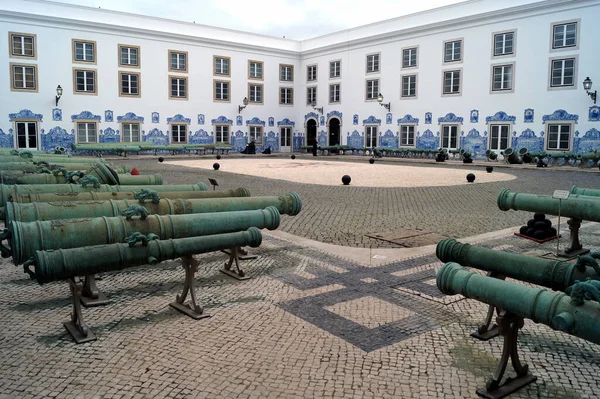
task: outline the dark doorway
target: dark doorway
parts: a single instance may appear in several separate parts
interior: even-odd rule
[[[333,146],[341,144],[340,143],[340,120],[337,118],[331,118],[329,122],[329,146]]]
[[[307,146],[312,146],[317,140],[317,125],[315,120],[313,119],[309,119],[306,123],[306,132]]]

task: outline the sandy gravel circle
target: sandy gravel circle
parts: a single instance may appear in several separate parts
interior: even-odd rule
[[[453,168],[440,165],[439,168],[430,166],[426,167],[384,164],[380,163],[369,164],[367,159],[363,162],[335,162],[315,160],[259,159],[250,159],[240,158],[231,159],[223,158],[219,161],[211,160],[177,160],[165,162],[165,164],[214,170],[212,164],[219,162],[221,171],[267,178],[286,180],[301,183],[324,185],[342,185],[341,179],[343,175],[351,175],[351,186],[364,187],[422,187],[445,186],[469,184],[466,180],[466,175],[473,172],[476,176],[475,184],[510,180],[517,179],[513,174],[499,172],[487,173],[483,169]]]

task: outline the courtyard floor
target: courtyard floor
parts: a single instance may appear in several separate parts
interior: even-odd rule
[[[251,251],[259,258],[241,262],[251,279],[239,282],[219,272],[226,257],[220,253],[200,255],[196,284],[198,300],[212,317],[196,321],[168,307],[181,290],[184,274],[177,260],[106,275],[97,284],[112,302],[108,306],[84,309],[82,315],[99,340],[76,346],[61,324],[69,319],[71,308],[67,283],[55,283],[39,286],[6,259],[0,267],[0,398],[473,398],[494,371],[502,351],[501,338],[480,342],[468,336],[481,324],[488,308],[478,301],[442,295],[435,286],[435,275],[441,264],[435,256],[435,243],[446,236],[509,252],[537,254],[555,252],[556,242],[537,244],[511,234],[532,216],[527,212],[501,212],[496,205],[497,194],[503,187],[520,192],[547,194],[573,185],[600,188],[597,169],[511,167],[479,161],[474,164],[446,163],[442,165],[382,159],[370,165],[365,157],[316,157],[301,154],[295,161],[283,156],[214,157],[172,156],[160,164],[155,156],[135,157],[110,161],[137,167],[142,174],[161,173],[166,185],[218,180],[220,190],[246,186],[254,196],[298,192],[303,202],[303,211],[295,217],[283,216],[279,230],[264,233],[263,245]],[[526,320],[519,342],[520,356],[538,380],[510,397],[519,398],[594,398],[600,396],[599,357],[598,346]],[[600,224],[584,222],[581,241],[591,249],[599,250]],[[461,181],[468,172],[477,174],[474,185]],[[346,187],[340,183],[342,174],[352,175],[352,183]],[[485,165],[495,165],[494,173],[486,174]],[[214,162],[220,162],[220,171],[211,169]],[[568,230],[564,218],[561,230]]]

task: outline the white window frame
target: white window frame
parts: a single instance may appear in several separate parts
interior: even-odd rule
[[[254,140],[256,144],[261,145],[263,142],[263,133],[264,129],[263,126],[259,125],[249,125],[248,130],[248,142],[250,142]]]
[[[580,35],[581,19],[571,19],[573,20],[568,20],[556,22],[552,23],[550,27],[550,52],[565,51],[579,50],[580,46]],[[564,45],[556,47],[555,44],[555,27],[562,26],[566,27],[571,24],[576,24],[575,35],[575,44],[570,46],[566,46]],[[563,44],[566,40],[566,35],[563,39]]]
[[[215,124],[214,127],[215,143],[230,143],[231,141],[231,125],[227,124]],[[227,139],[225,142],[223,139],[224,129],[226,128],[227,130]]]
[[[402,69],[409,69],[418,68],[419,46],[412,46],[408,47],[402,48],[401,53],[401,61]],[[407,66],[405,63],[405,52],[409,52],[409,63]],[[411,55],[414,53],[415,56],[414,65],[411,65]]]
[[[329,63],[329,78],[332,79],[340,79],[341,77],[341,60],[331,60]],[[333,67],[334,73],[332,73],[332,65]],[[337,71],[337,75],[335,75],[335,71]]]
[[[231,58],[223,56],[215,55],[213,58],[213,75],[218,76],[231,77]]]
[[[75,130],[76,136],[75,138],[77,143],[97,143],[98,141],[99,136],[98,131],[98,123],[97,121],[89,120],[77,120],[75,124]],[[81,124],[85,124],[85,135],[86,140],[84,141],[80,141],[79,136],[79,128]],[[95,139],[94,141],[90,141],[89,136],[89,126],[93,124],[94,128]]]
[[[36,93],[39,92],[37,64],[32,64],[10,63],[10,71],[11,91],[24,92],[32,92]],[[20,71],[23,76],[23,87],[17,87],[16,83],[16,70],[20,68]],[[32,68],[33,83],[33,87],[27,87],[27,70]]]
[[[400,98],[403,99],[417,99],[418,97],[418,74],[414,73],[410,74],[401,75],[400,80],[401,89],[400,94]],[[414,95],[410,95],[409,91],[409,95],[405,95],[405,90],[404,92],[405,86],[405,78],[414,78],[414,87],[415,85]]]
[[[496,59],[506,57],[512,57],[516,56],[516,44],[517,30],[515,29],[513,30],[509,30],[496,32],[492,33],[492,37],[491,54],[492,59]],[[505,52],[500,54],[496,54],[496,36],[503,36],[503,44],[505,48],[506,42],[505,36],[512,33],[512,51],[509,53]]]
[[[307,82],[316,82],[318,79],[318,73],[317,64],[313,64],[311,65],[307,65]]]
[[[213,102],[224,102],[228,103],[231,102],[231,83],[230,81],[218,80],[213,80]],[[217,95],[218,91],[216,86],[221,85],[220,89],[221,91],[221,98],[218,98]],[[224,98],[224,85],[226,85],[227,98]]]
[[[280,134],[280,147],[293,147],[293,130],[292,126],[280,126],[279,130]],[[283,144],[283,138],[286,136],[283,134],[284,130],[289,131],[289,144],[288,142],[286,146],[284,142]]]
[[[308,86],[307,89],[307,95],[306,97],[307,105],[312,106],[313,102],[317,103],[318,100],[317,95],[318,93],[317,86]]]
[[[294,66],[290,64],[279,64],[279,78],[280,82],[293,82],[294,80]]]
[[[515,87],[515,63],[514,62],[510,63],[505,63],[495,64],[491,65],[490,89],[490,93],[496,93],[494,94],[503,93],[514,93]],[[505,83],[506,82],[502,81],[502,88],[495,88],[496,69],[501,68],[507,68],[508,66],[511,70],[510,77],[511,75],[510,87],[504,87]],[[502,76],[504,76],[504,72],[502,72]]]
[[[37,35],[33,34],[14,32],[8,32],[9,36],[9,58],[20,58],[32,60],[37,60]],[[32,42],[32,55],[27,55],[25,51],[25,39],[30,38]],[[19,54],[15,53],[14,38],[20,38],[22,52]]]
[[[331,83],[333,84],[329,84],[329,104],[337,104],[341,103],[341,83]],[[335,88],[337,85],[337,99],[336,101],[335,94]],[[332,94],[332,90],[333,88],[334,92]]]
[[[511,147],[511,133],[513,130],[513,124],[511,123],[490,122],[488,125],[489,136],[488,145],[488,149],[495,151],[503,151],[506,149]],[[507,127],[507,136],[506,147],[502,149],[501,143],[502,127]],[[493,148],[492,142],[493,144],[494,131],[496,127],[498,136],[497,140],[498,142],[498,146]]]
[[[412,148],[416,147],[417,129],[417,125],[415,124],[401,124],[399,127],[400,147],[405,147]],[[405,135],[404,129],[405,127],[407,131],[407,138],[411,136],[408,136],[410,128],[412,128],[412,144],[408,143],[409,140],[406,140],[406,144],[404,139]]]
[[[375,74],[380,73],[381,67],[381,53],[372,53],[366,55],[366,70],[365,68],[366,74]]]
[[[264,78],[264,61],[250,60],[248,62],[248,79],[253,80],[263,80]],[[260,64],[260,74],[257,74],[257,68]],[[254,65],[254,73],[253,75],[252,71]]]
[[[72,39],[72,59],[73,63],[96,64],[97,60],[97,44],[95,41],[78,39]],[[83,55],[83,59],[77,59],[77,47],[80,43],[82,45]],[[87,59],[86,47],[91,46],[92,50],[92,59]]]
[[[130,68],[141,68],[141,62],[140,57],[141,53],[140,46],[129,45],[123,44],[118,44],[118,63],[119,67]],[[136,51],[136,63],[133,63],[131,60],[132,51]],[[127,62],[123,64],[123,50],[127,50]]]
[[[141,123],[136,121],[121,121],[121,140],[123,143],[142,142],[141,135],[142,137],[141,130]],[[133,126],[137,127],[137,140],[133,140]],[[126,136],[128,136],[128,140],[126,140]]]
[[[170,144],[186,144],[188,140],[189,132],[189,125],[186,123],[169,123],[170,134],[169,136]],[[184,141],[181,140],[181,131],[182,127],[184,130]],[[177,129],[177,141],[175,141],[174,135]]]
[[[365,101],[377,101],[377,98],[380,92],[380,81],[379,77],[374,79],[366,79],[365,84]],[[377,82],[377,87],[375,91],[372,87],[371,93],[370,94],[369,90],[369,82]]]
[[[264,85],[255,83],[248,83],[248,93],[247,97],[249,103],[254,104],[264,104]],[[215,89],[216,91],[216,86]]]
[[[176,50],[168,50],[168,71],[172,72],[183,73],[188,73],[188,52]],[[176,60],[175,67],[173,67],[172,58],[173,54],[176,56]]]
[[[289,106],[294,104],[294,88],[292,87],[280,87],[279,90],[279,104],[282,105]]]
[[[453,68],[455,69],[443,70],[442,73],[442,96],[458,96],[462,95],[462,94],[463,73],[462,68]],[[446,93],[445,90],[445,81],[446,73],[452,73],[454,72],[458,72],[459,74],[459,87],[458,91]],[[454,74],[452,80],[454,81]]]
[[[125,72],[121,71],[118,73],[119,95],[121,97],[141,97],[141,74],[137,72]],[[131,76],[135,76],[137,79],[136,87],[137,93],[132,93],[133,85],[132,87],[132,83]],[[128,92],[123,91],[123,80],[126,75],[128,78]]]
[[[23,119],[15,119],[14,122],[14,148],[21,149],[38,149],[40,145],[40,141],[39,120]],[[25,130],[27,146],[25,147],[19,147],[18,142],[19,138],[18,129],[19,124],[25,124]],[[29,147],[28,129],[30,123],[35,125],[36,141],[36,147]]]
[[[578,85],[578,70],[579,64],[578,59],[578,55],[570,55],[572,56],[558,57],[554,57],[549,59],[548,73],[548,90],[573,90],[577,89]],[[573,69],[573,85],[565,85],[553,86],[553,68],[554,62],[559,61],[564,61],[567,60],[574,60]],[[564,81],[564,67],[562,77]]]
[[[457,124],[447,123],[449,124],[442,124],[440,127],[440,147],[448,149],[457,149],[460,145],[460,126],[461,125]],[[451,142],[451,132],[452,134],[451,128],[456,128],[456,142],[454,147],[450,146]],[[449,130],[448,142],[444,143],[444,128],[447,127],[451,130]],[[445,145],[443,144],[448,144],[448,146],[443,146]]]
[[[573,148],[574,128],[574,124],[569,122],[555,123],[549,123],[548,121],[545,131],[545,137],[546,135],[545,143],[545,147],[547,151],[569,151]],[[550,148],[550,130],[552,126],[559,126],[559,129],[557,141],[558,146],[560,147],[560,139],[561,133],[565,134],[560,131],[560,127],[568,126],[569,130],[568,135],[568,148]]]
[[[81,95],[98,95],[98,74],[97,70],[93,69],[79,68],[73,68],[73,90],[74,94]],[[77,79],[78,79],[77,74],[79,72],[85,72],[84,81],[84,86],[87,87],[88,73],[93,73],[94,79],[94,91],[84,90],[78,90]]]
[[[443,64],[459,63],[463,62],[464,56],[464,38],[455,38],[457,39],[447,40],[443,42],[443,51],[442,58]],[[446,58],[446,48],[448,44],[452,44],[452,59],[448,60]],[[455,48],[454,43],[460,43],[459,59],[455,59]]]
[[[189,97],[189,84],[187,76],[177,75],[169,75],[169,83],[168,87],[169,93],[169,99],[176,100],[187,100]],[[185,94],[183,97],[180,92],[180,80],[185,82],[184,87]],[[173,80],[178,80],[177,85],[177,89],[174,95],[173,86]]]
[[[365,148],[374,148],[378,147],[379,141],[379,126],[377,125],[365,125],[364,130],[365,128]],[[375,145],[371,145],[374,144],[369,139],[369,137],[373,137],[372,134],[373,136],[372,130],[375,129],[374,142]]]

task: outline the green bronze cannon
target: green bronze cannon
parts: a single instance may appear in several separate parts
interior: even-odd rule
[[[9,198],[10,202],[21,203],[46,202],[79,201],[107,200],[111,199],[116,200],[157,200],[162,198],[177,199],[221,198],[232,197],[251,197],[250,192],[245,188],[237,188],[237,189],[214,191],[175,191],[159,192],[151,190],[143,189],[139,191],[123,192],[94,192],[94,191],[70,193],[56,193],[44,194],[30,193],[11,195]]]
[[[582,220],[594,221],[596,222],[600,221],[600,201],[595,201],[591,199],[570,198],[566,200],[560,200],[551,196],[519,193],[513,192],[507,189],[503,189],[499,194],[497,200],[498,207],[504,211],[511,210],[521,210],[555,215],[559,215],[559,206],[561,215],[571,218],[568,222],[571,234],[569,247],[565,248],[565,253],[573,255],[589,252],[589,250],[583,248],[579,240],[579,230]]]
[[[523,162],[521,158],[519,156],[517,152],[511,148],[507,148],[504,152],[504,157],[506,161],[510,164],[522,164]]]
[[[587,196],[596,197],[600,197],[600,189],[581,188],[576,186],[577,185],[573,185],[570,189],[570,194],[584,195]]]
[[[46,155],[34,156],[30,158],[26,158],[15,156],[6,156],[0,155],[0,164],[7,162],[14,162],[35,163],[35,164],[40,163],[83,163],[85,164],[104,163],[103,161],[97,158],[71,157],[64,155],[56,155],[44,154]]]
[[[89,192],[125,192],[138,191],[142,189],[148,189],[159,192],[168,191],[208,191],[208,186],[202,182],[189,185],[162,185],[152,186],[120,185],[96,185],[96,187],[92,184],[86,186],[75,184],[36,185],[6,185],[0,184],[0,206],[4,206],[9,200],[10,196],[15,195],[33,193],[31,194],[52,193],[66,193]]]
[[[124,185],[162,185],[163,183],[162,176],[159,174],[145,175],[118,174],[119,184]]]
[[[137,232],[126,238],[126,243],[122,243],[45,251],[36,251],[33,257],[24,266],[24,271],[41,284],[54,281],[67,280],[71,289],[73,308],[70,321],[63,324],[76,342],[81,343],[96,340],[95,336],[83,320],[80,302],[83,289],[79,276],[88,276],[97,273],[118,271],[127,268],[149,264],[154,265],[160,262],[181,257],[183,267],[185,271],[185,279],[182,292],[170,306],[195,319],[210,317],[196,301],[195,276],[199,263],[192,255],[246,246],[259,247],[262,240],[261,232],[255,227],[250,227],[246,231],[164,240],[159,240],[153,235],[143,235]],[[231,261],[222,271],[227,272],[231,266]],[[236,259],[237,273],[242,273]],[[189,293],[191,301],[185,303]]]
[[[170,199],[164,198],[157,201],[116,200],[88,201],[67,201],[53,202],[17,203],[7,202],[5,210],[5,226],[13,221],[26,222],[43,221],[61,219],[73,219],[103,217],[118,217],[122,215],[127,215],[131,208],[135,209],[141,205],[145,208],[148,214],[169,215],[178,215],[204,213],[242,211],[248,210],[263,209],[269,206],[274,206],[280,214],[297,215],[301,209],[301,201],[298,195],[292,192],[281,196],[269,196],[240,198]]]
[[[52,171],[52,174],[24,174],[20,175],[8,174],[0,175],[0,180],[4,184],[56,184],[75,183],[77,179],[81,178],[85,175],[93,176],[101,184],[106,184],[115,185],[119,184],[119,180],[107,166],[101,163],[92,164],[85,172],[69,171],[65,169]]]
[[[166,239],[234,232],[247,229],[251,226],[273,230],[279,226],[280,219],[279,210],[272,206],[258,210],[178,215],[148,215],[145,207],[137,206],[141,218],[133,217],[130,212],[126,217],[110,217],[41,221],[24,223],[18,222],[11,222],[0,236],[1,240],[8,239],[10,247],[0,246],[3,258],[11,256],[15,265],[22,264],[38,250],[75,248],[89,246],[123,242],[125,238],[135,232],[143,234],[155,234],[161,239]]]
[[[600,303],[600,291],[597,286],[597,282],[578,282],[565,293],[555,293],[542,289],[529,287],[482,275],[464,270],[458,263],[446,263],[437,273],[437,288],[446,295],[460,294],[502,309],[497,318],[501,333],[504,337],[504,350],[499,366],[494,377],[488,380],[485,389],[477,390],[478,394],[487,397],[502,397],[536,380],[529,372],[528,366],[520,363],[517,346],[518,330],[523,327],[525,318],[600,345]],[[509,358],[512,358],[512,364],[518,376],[505,384],[501,383]],[[585,300],[590,297],[596,301]],[[496,391],[499,396],[493,396]]]
[[[0,163],[0,173],[6,173],[10,171],[17,171],[21,172],[25,171],[30,172],[37,172],[45,168],[51,171],[62,168],[71,171],[85,170],[96,164],[82,163],[67,163],[63,164],[51,163],[46,163],[38,164],[19,162]],[[118,173],[128,173],[130,169],[123,166],[112,166],[110,167]]]

